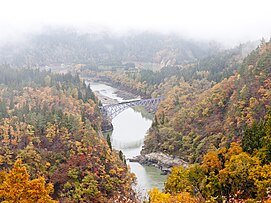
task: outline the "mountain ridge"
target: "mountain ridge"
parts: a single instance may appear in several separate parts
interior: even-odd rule
[[[54,63],[84,63],[92,65],[107,64],[120,64],[125,61],[136,61],[157,63],[163,66],[188,63],[217,52],[222,48],[220,44],[212,42],[198,42],[191,40],[185,39],[176,35],[165,35],[153,33],[139,33],[127,34],[123,36],[115,36],[107,34],[100,35],[94,34],[80,34],[73,31],[53,30],[30,36],[23,43],[9,44],[3,46],[0,50],[1,55],[0,60],[1,63],[10,63],[10,64],[35,66],[46,65]]]

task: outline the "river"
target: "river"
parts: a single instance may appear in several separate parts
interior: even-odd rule
[[[140,154],[147,131],[150,127],[152,123],[151,118],[145,116],[141,113],[130,108],[121,113],[112,120],[113,128],[114,128],[111,136],[112,148],[122,151],[126,158],[131,158],[136,156]],[[159,189],[163,189],[164,183],[166,180],[166,176],[162,175],[160,170],[154,167],[150,166],[144,166],[140,164],[135,162],[131,162],[127,161],[127,163],[130,167],[131,171],[136,174],[137,180],[137,184],[135,188],[138,193],[142,196],[146,196],[148,190],[154,187]],[[126,101],[123,98],[116,94],[117,90],[111,86],[99,83],[90,83],[91,89],[99,95],[102,99],[103,105],[107,105],[107,100],[103,97],[107,97],[118,102]]]

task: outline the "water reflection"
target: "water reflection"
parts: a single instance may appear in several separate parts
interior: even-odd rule
[[[121,113],[113,119],[112,123],[114,128],[112,135],[112,144],[114,148],[118,149],[123,150],[123,151],[127,158],[132,158],[132,157],[140,154],[141,149],[143,145],[143,141],[147,131],[151,125],[152,121],[150,119],[142,118],[141,114],[139,112],[135,112],[133,109],[129,108]],[[127,148],[128,144],[134,146],[135,143],[141,143],[135,148],[136,147]],[[127,146],[123,148],[122,146]]]

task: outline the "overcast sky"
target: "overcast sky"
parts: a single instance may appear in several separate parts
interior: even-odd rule
[[[88,31],[93,31],[100,27],[106,29],[121,33],[132,30],[147,31],[157,31],[165,33],[173,32],[193,38],[202,39],[212,39],[221,41],[234,42],[259,39],[264,36],[268,40],[271,36],[271,0],[46,0],[42,1],[38,0],[2,0],[0,6],[0,39],[5,39],[19,36],[22,32],[26,33],[36,31],[45,26],[60,26],[75,27],[81,30]]]

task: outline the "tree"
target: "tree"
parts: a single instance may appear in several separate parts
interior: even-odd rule
[[[190,193],[186,192],[183,192],[175,194],[174,195],[169,193],[160,192],[157,188],[153,188],[150,192],[149,190],[149,203],[170,203],[174,202],[185,203],[194,203],[198,202],[197,199],[191,196]]]
[[[237,194],[238,194],[238,197],[245,198],[247,198],[253,196],[255,192],[255,187],[253,186],[253,182],[254,182],[250,176],[250,173],[253,168],[257,167],[260,163],[259,159],[255,157],[250,157],[249,153],[243,152],[242,152],[237,155],[235,155],[231,156],[230,160],[225,163],[225,168],[219,171],[219,177],[221,182],[222,188],[223,193],[227,196],[233,196]]]
[[[259,200],[263,200],[269,195],[269,191],[271,186],[271,164],[269,164],[267,165],[262,166],[258,165],[257,167],[252,168],[252,170],[250,172],[249,177],[254,180],[254,185],[256,186],[257,190],[257,196]]]
[[[264,127],[265,136],[263,137],[261,141],[262,143],[263,148],[262,150],[264,154],[263,156],[264,158],[265,159],[261,161],[265,163],[270,163],[271,161],[271,113],[269,112],[267,116],[268,117]]]
[[[170,195],[169,193],[164,193],[160,192],[157,188],[153,188],[150,192],[149,190],[149,202],[152,203],[167,202],[168,202]]]
[[[106,139],[109,147],[112,152],[112,146],[111,139],[109,134],[108,133]]]
[[[120,161],[121,159],[126,166],[126,161],[125,156],[121,150],[119,151],[119,155]]]
[[[78,92],[78,100],[84,99],[83,98],[83,96],[81,91],[79,89]]]
[[[264,135],[264,126],[263,122],[258,122],[260,123],[253,122],[252,127],[250,128],[246,128],[242,141],[242,147],[244,151],[249,153],[252,154],[256,148],[257,149],[258,149],[262,147],[262,145],[261,140]]]
[[[22,160],[17,160],[14,165],[13,169],[8,172],[0,171],[0,199],[4,203],[14,202],[15,203],[54,203],[58,202],[54,200],[48,195],[53,191],[53,185],[49,184],[45,185],[45,179],[42,177],[33,180],[29,180],[29,175],[26,169],[22,164]]]
[[[3,118],[7,117],[8,113],[7,112],[6,102],[4,101],[0,101],[0,117]]]
[[[222,165],[222,164],[219,158],[217,153],[213,151],[208,152],[205,156],[204,155],[202,167],[204,168],[206,172],[210,172],[214,171],[217,172],[221,169]]]
[[[169,192],[173,194],[181,192],[192,192],[193,190],[193,188],[189,180],[189,170],[181,166],[177,166],[179,167],[174,167],[173,166],[171,175],[169,176],[166,183],[165,184],[165,188],[166,192]]]

